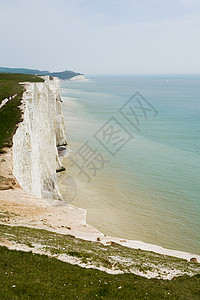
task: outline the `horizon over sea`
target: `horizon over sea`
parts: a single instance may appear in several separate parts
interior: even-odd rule
[[[67,169],[77,188],[77,196],[73,199],[72,204],[87,210],[87,222],[108,235],[151,243],[167,248],[200,254],[200,131],[200,75],[119,75],[111,76],[97,75],[89,76],[83,81],[67,81],[61,83],[64,115],[68,141],[71,149],[70,156],[65,158],[63,162]],[[60,190],[63,195],[66,191]]]

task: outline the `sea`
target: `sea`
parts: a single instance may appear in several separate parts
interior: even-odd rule
[[[66,81],[61,83],[64,116],[68,141],[70,148],[70,155],[62,161],[68,171],[61,177],[66,179],[66,185],[61,192],[65,200],[69,203],[87,210],[87,223],[92,225],[107,235],[140,241],[161,246],[167,248],[200,254],[200,76],[196,75],[105,75],[92,75],[81,81]],[[73,193],[69,194],[71,185]]]

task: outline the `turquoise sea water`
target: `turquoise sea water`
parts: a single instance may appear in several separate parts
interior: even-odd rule
[[[89,76],[87,81],[71,82],[63,82],[61,86],[64,105],[64,113],[69,143],[72,149],[71,157],[77,158],[80,166],[84,166],[84,170],[91,176],[91,181],[87,183],[84,174],[80,174],[78,167],[69,165],[69,158],[64,161],[77,186],[77,196],[74,200],[73,204],[87,209],[87,221],[106,234],[126,238],[139,240],[169,248],[200,254],[200,76],[169,76]],[[133,98],[130,103],[139,116],[139,131],[120,113],[120,109],[137,91],[147,100]],[[103,168],[98,159],[89,164],[89,159],[83,156],[83,146],[85,142],[94,150],[101,154],[106,162]],[[121,127],[118,136],[112,140],[114,136],[105,135],[106,132],[119,130],[119,122]],[[133,138],[124,145],[120,140],[126,139],[131,134]],[[139,103],[146,107],[147,120],[140,107]],[[98,164],[100,170],[93,171],[94,163]],[[136,124],[136,119],[129,114],[129,119]],[[113,156],[114,151],[122,145],[121,149]],[[105,123],[113,117],[114,118],[104,127]],[[158,112],[155,117],[153,109]]]

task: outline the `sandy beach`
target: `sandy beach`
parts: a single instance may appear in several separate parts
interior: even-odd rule
[[[198,263],[200,260],[200,256],[190,253],[168,249],[156,245],[144,243],[140,241],[130,240],[108,236],[102,233],[92,226],[87,223],[86,210],[65,203],[59,200],[52,200],[39,198],[24,192],[15,181],[12,175],[11,159],[12,155],[11,149],[9,147],[4,155],[1,155],[1,161],[5,161],[1,165],[1,175],[3,174],[9,177],[9,178],[14,184],[12,188],[0,191],[0,206],[1,216],[0,223],[12,226],[23,226],[41,229],[43,229],[62,234],[69,234],[82,239],[90,241],[98,241],[105,245],[113,244],[111,243],[114,242],[130,248],[152,251],[157,253],[189,260],[193,257],[197,257]]]

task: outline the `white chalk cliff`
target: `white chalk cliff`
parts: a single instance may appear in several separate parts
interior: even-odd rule
[[[85,80],[85,75],[79,75],[75,76],[69,79],[69,81],[76,81],[81,80]]]
[[[62,199],[57,186],[57,178],[56,171],[62,169],[62,165],[58,153],[57,146],[67,145],[65,130],[64,120],[62,112],[62,104],[59,79],[57,78],[50,79],[48,76],[44,76],[45,81],[37,83],[26,83],[25,86],[26,90],[23,94],[22,100],[23,120],[19,125],[13,139],[13,174],[23,189],[28,192],[39,197],[61,200]]]

